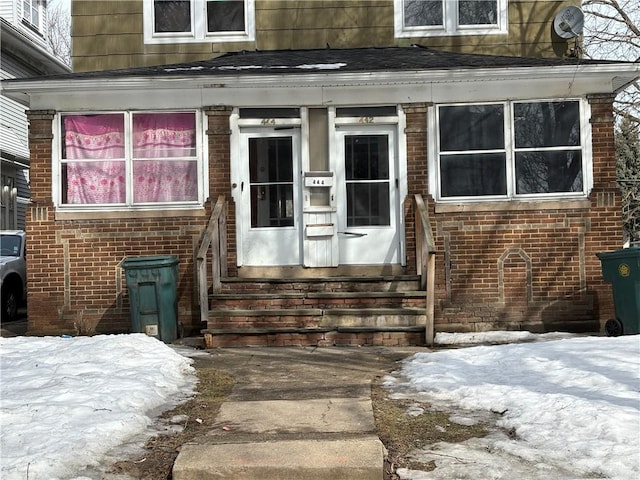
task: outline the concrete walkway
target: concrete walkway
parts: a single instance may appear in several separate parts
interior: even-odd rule
[[[374,378],[398,367],[398,362],[410,354],[425,349],[374,347],[312,348],[293,347],[289,348],[246,348],[213,350],[210,354],[213,366],[234,376],[237,384],[222,406],[210,433],[183,446],[174,465],[173,480],[201,480],[226,478],[237,480],[253,479],[270,480],[383,479],[384,447],[376,435],[370,395],[370,384]]]

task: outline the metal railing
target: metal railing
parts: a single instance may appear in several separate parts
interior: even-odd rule
[[[434,345],[434,317],[435,295],[435,255],[436,251],[432,227],[430,222],[427,208],[425,202],[420,194],[416,194],[414,198],[415,210],[416,267],[417,273],[421,279],[421,288],[425,289],[426,293],[426,312],[425,341],[428,347]]]
[[[217,200],[200,244],[196,259],[196,268],[198,284],[198,296],[200,307],[200,317],[202,322],[207,322],[209,309],[209,291],[210,285],[213,292],[219,292],[221,288],[221,280],[227,271],[226,215],[226,204],[225,197],[221,195]],[[211,279],[207,278],[209,267],[211,272]]]

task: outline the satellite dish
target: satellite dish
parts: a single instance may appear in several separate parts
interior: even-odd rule
[[[580,8],[574,6],[570,6],[561,10],[554,19],[553,25],[556,33],[562,38],[567,39],[576,37],[582,34],[584,25],[584,14]]]

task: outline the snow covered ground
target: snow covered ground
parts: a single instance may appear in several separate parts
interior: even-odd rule
[[[67,338],[57,337],[34,338],[30,337],[0,338],[0,479],[5,480],[42,480],[84,478],[85,467],[95,467],[115,448],[121,449],[131,442],[144,444],[144,436],[158,413],[191,395],[197,381],[190,360],[158,340],[143,334]]]
[[[550,334],[539,336],[523,333],[490,332],[486,335],[438,335],[435,341],[441,344],[502,343],[511,339],[542,342],[470,347],[417,354],[406,361],[400,371],[388,377],[386,383],[398,398],[412,398],[452,412],[450,421],[465,424],[481,421],[497,422],[498,429],[488,436],[458,444],[440,443],[413,454],[416,460],[425,463],[434,460],[438,468],[431,472],[420,472],[404,469],[399,472],[403,480],[442,479],[548,479],[561,480],[595,478],[626,480],[640,478],[640,335],[614,338],[578,337],[553,340],[564,335]]]
[[[440,479],[555,479],[606,478],[624,480],[640,478],[640,335],[616,338],[578,337],[561,334],[534,335],[520,332],[505,333],[437,335],[436,342],[457,348],[417,354],[406,360],[402,369],[387,378],[387,384],[398,397],[415,398],[452,411],[451,421],[463,423],[496,419],[500,428],[487,437],[453,445],[439,444],[415,453],[416,459],[425,462],[434,459],[438,467],[432,472],[401,471],[403,480]],[[104,478],[91,468],[129,452],[124,447],[143,444],[159,411],[191,396],[196,382],[188,350],[171,347],[142,334],[72,338],[48,337],[0,338],[0,479],[5,480],[36,480]],[[471,343],[498,344],[511,341],[528,343],[459,347]]]

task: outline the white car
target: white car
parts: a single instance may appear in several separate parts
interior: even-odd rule
[[[26,301],[26,258],[25,235],[25,231],[0,231],[0,282],[1,302],[0,319],[3,321],[10,321],[16,319],[19,306]]]

